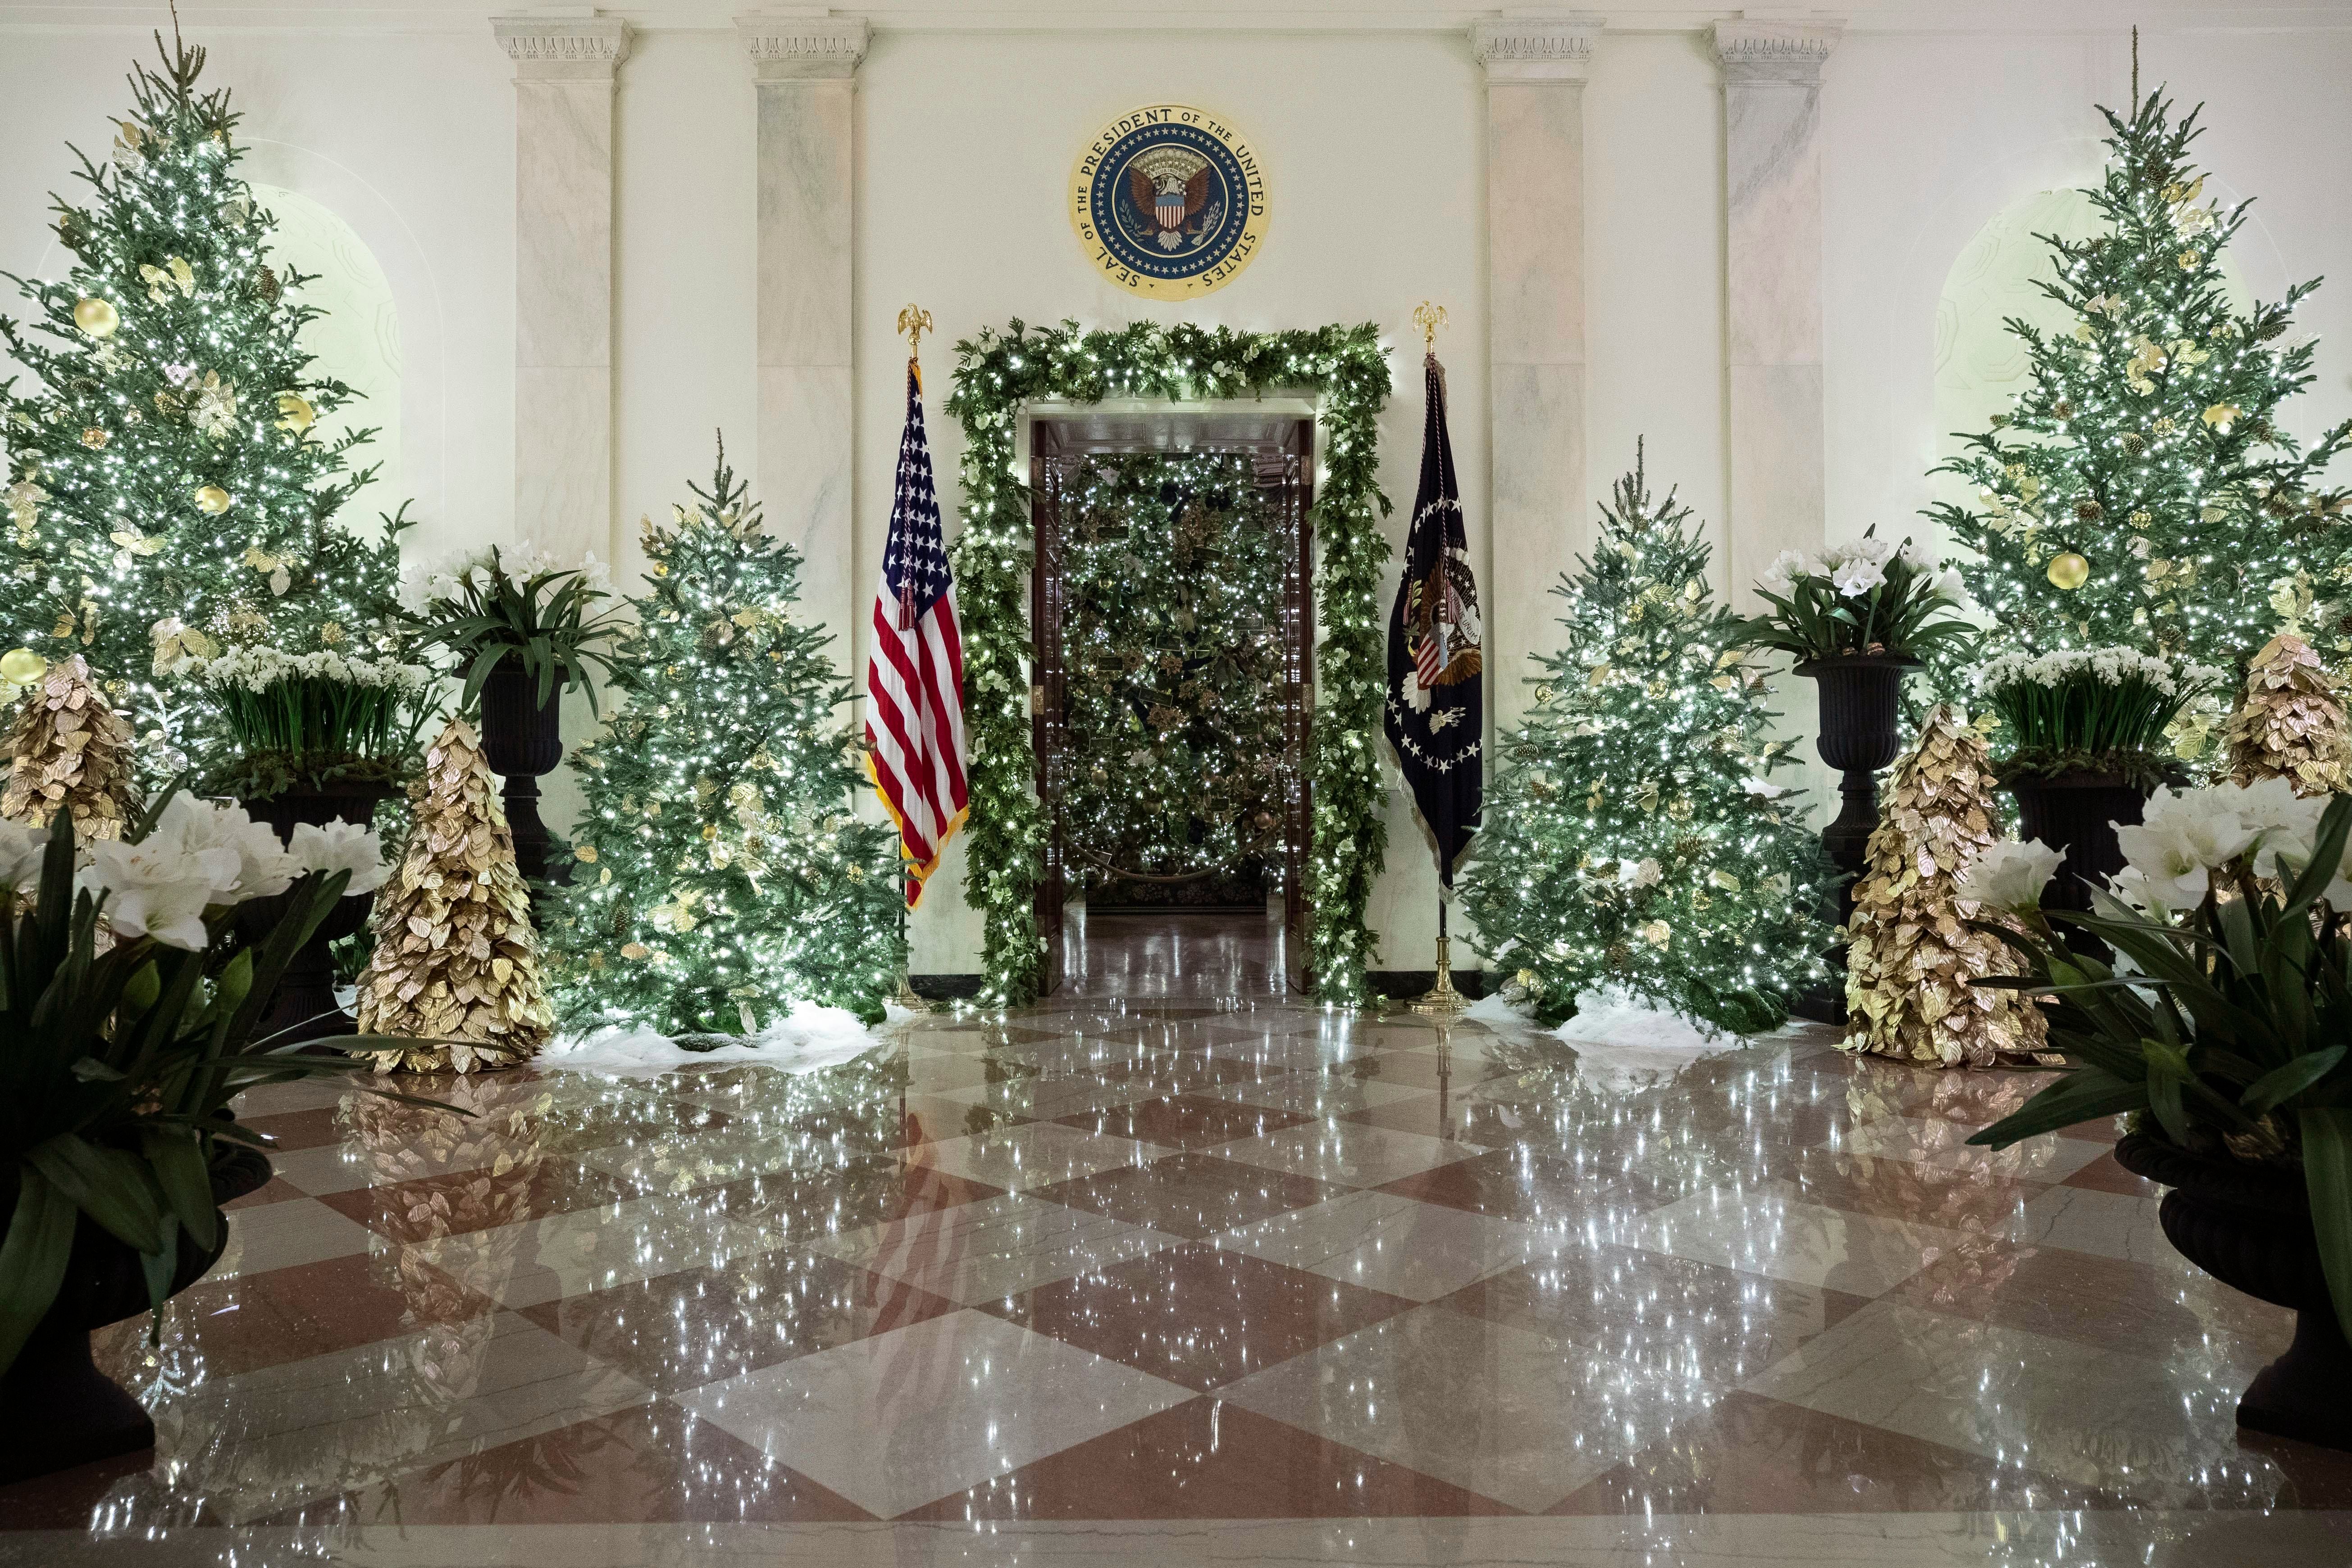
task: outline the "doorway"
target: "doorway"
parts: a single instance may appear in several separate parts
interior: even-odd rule
[[[1087,885],[1128,892],[1115,901],[1139,911],[1115,917],[1139,952],[1179,952],[1166,938],[1191,932],[1193,947],[1255,954],[1276,990],[1307,986],[1314,626],[1312,521],[1315,423],[1310,416],[1271,411],[1108,410],[1036,415],[1031,426],[1033,741],[1046,837],[1034,912],[1045,944],[1045,991],[1118,966],[1086,957],[1107,941],[1108,920],[1091,918],[1071,930],[1070,902]],[[1191,834],[1147,857],[1115,857],[1089,837],[1104,809],[1098,736],[1088,727],[1103,711],[1099,687],[1073,694],[1073,636],[1103,610],[1101,494],[1121,485],[1150,492],[1156,458],[1183,459],[1183,479],[1171,481],[1158,514],[1129,525],[1181,530],[1243,526],[1265,531],[1250,542],[1250,593],[1272,589],[1272,657],[1262,673],[1272,718],[1222,774]],[[1256,916],[1226,914],[1221,934],[1200,907],[1261,866],[1275,887],[1275,907]],[[1187,661],[1205,645],[1191,626],[1191,653],[1161,652],[1169,679],[1194,686]],[[1169,568],[1157,541],[1115,558]],[[1102,681],[1098,648],[1077,649],[1081,680]],[[1204,605],[1216,605],[1233,584],[1203,581]],[[1172,705],[1149,712],[1153,725],[1176,723]],[[1221,481],[1243,488],[1246,495],[1207,494]],[[1222,875],[1227,886],[1203,895],[1202,886]]]

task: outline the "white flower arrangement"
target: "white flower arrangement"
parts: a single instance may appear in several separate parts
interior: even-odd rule
[[[1970,863],[1955,886],[1958,900],[1976,902],[1990,910],[2011,910],[2037,907],[2045,886],[2063,861],[2063,853],[2035,839],[2021,843],[2003,841],[1990,846]]]
[[[520,540],[513,544],[458,550],[434,563],[412,563],[403,566],[397,591],[398,603],[414,614],[423,616],[436,606],[458,606],[469,591],[477,595],[492,586],[494,576],[501,574],[519,584],[544,576],[575,571],[592,591],[609,592],[612,585],[608,568],[592,550],[575,565],[566,563],[530,540]]]
[[[387,658],[356,658],[331,650],[291,656],[268,647],[237,647],[197,667],[196,674],[205,684],[258,693],[283,683],[310,680],[414,695],[425,691],[436,679],[431,669]]]
[[[1976,678],[1980,692],[2022,684],[2054,688],[2084,675],[2106,686],[2119,686],[2135,676],[2166,697],[2173,696],[2182,689],[2211,686],[2227,680],[2226,671],[2186,660],[2176,661],[2127,647],[2114,647],[2093,649],[2065,649],[2040,655],[2011,653],[1996,658],[1982,668]]]
[[[2245,856],[2283,865],[2296,875],[2309,861],[2327,800],[2298,798],[2285,780],[2273,778],[2244,786],[2228,784],[2179,792],[2161,788],[2149,798],[2140,825],[2118,825],[2116,833],[2127,864],[2110,889],[2122,901],[2145,910],[2189,910],[2199,907],[2213,889],[2213,873],[2231,869]],[[2336,870],[2324,897],[2336,909],[2352,909],[2352,863]]]
[[[285,892],[299,876],[351,870],[345,896],[373,890],[388,874],[374,829],[337,823],[328,830],[298,826],[290,845],[281,845],[268,826],[253,822],[242,808],[179,794],[172,798],[145,838],[135,844],[101,839],[88,846],[89,859],[77,875],[77,886],[99,898],[103,917],[118,938],[151,937],[161,945],[202,952],[211,941],[205,921],[206,911]],[[13,823],[0,836],[0,874],[15,868],[15,886],[36,874],[42,835],[32,835]]]
[[[1969,603],[1957,570],[1937,568],[1928,552],[1909,537],[1895,542],[1870,533],[1815,554],[1786,550],[1773,559],[1756,580],[1756,588],[1772,610],[1741,622],[1738,646],[1769,647],[1809,660],[1850,654],[1890,655],[1909,659],[1974,636],[1953,614]]]

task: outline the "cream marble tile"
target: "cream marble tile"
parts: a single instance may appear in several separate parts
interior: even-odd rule
[[[1978,1129],[1964,1122],[1896,1115],[1868,1120],[1843,1134],[1837,1146],[1853,1154],[1896,1159],[1945,1169],[1981,1171],[2001,1178],[2060,1182],[2108,1152],[2112,1143],[2048,1134],[1998,1151],[1967,1144]]]
[[[1785,1184],[1767,1183],[1756,1187],[1717,1186],[1652,1211],[1636,1221],[1628,1237],[1634,1246],[1780,1279],[1874,1297],[1966,1238],[1959,1232],[1850,1213],[1785,1196]]]
[[[232,1104],[236,1114],[243,1120],[309,1110],[338,1107],[353,1089],[338,1075],[307,1078],[256,1086],[240,1093]]]
[[[676,1395],[677,1404],[885,1519],[1194,1397],[1192,1390],[969,1309]]]
[[[1486,1146],[1347,1121],[1325,1120],[1301,1124],[1259,1137],[1234,1142],[1208,1151],[1222,1157],[1339,1184],[1365,1187],[1375,1186],[1483,1153]]]
[[[1171,1151],[1140,1141],[1094,1133],[1052,1122],[1032,1122],[979,1134],[940,1141],[922,1148],[919,1161],[950,1174],[1009,1191],[1024,1191],[1122,1167],[1148,1164]]]
[[[1179,1244],[1181,1238],[1019,1194],[1009,1194],[824,1237],[809,1247],[966,1305],[1003,1300],[1049,1282],[1099,1269]]]
[[[377,1480],[646,1401],[651,1392],[513,1313],[504,1312],[195,1385],[157,1405],[158,1451],[184,1495],[204,1497],[210,1511],[234,1523],[369,1485]]]
[[[574,1154],[577,1161],[653,1192],[683,1193],[750,1176],[808,1166],[809,1161],[832,1162],[841,1157],[832,1149],[803,1147],[774,1128],[747,1123],[698,1131],[690,1137],[632,1140]]]
[[[1326,1118],[1409,1100],[1435,1099],[1433,1090],[1312,1070],[1296,1071],[1265,1081],[1228,1083],[1203,1091],[1234,1102]]]
[[[1924,1310],[1891,1300],[1864,1308],[1745,1385],[1749,1391],[2164,1505],[2208,1499],[2220,1507],[2254,1505],[2277,1493],[2268,1458],[2241,1450],[2235,1421],[2236,1375],[2222,1354],[2158,1359]]]
[[[321,1195],[344,1192],[377,1184],[382,1177],[365,1152],[341,1142],[297,1151],[273,1152],[268,1156],[275,1173],[308,1194]],[[485,1163],[495,1157],[495,1152],[487,1140],[464,1145]],[[446,1167],[438,1167],[423,1174],[442,1174]]]
[[[1558,1244],[1532,1227],[1388,1194],[1362,1190],[1219,1235],[1214,1245],[1361,1287],[1423,1302],[1443,1296],[1496,1272],[1549,1256]]]
[[[1531,1332],[1428,1306],[1364,1330],[1223,1389],[1219,1397],[1521,1509],[1538,1511],[1707,1407],[1723,1392],[1710,1384],[1638,1368],[1583,1347],[1549,1343]]]
[[[210,1272],[212,1277],[247,1276],[369,1251],[376,1238],[368,1229],[324,1205],[310,1199],[297,1199],[234,1211],[228,1215],[229,1235],[220,1260]]]
[[[2160,1199],[2061,1185],[2028,1201],[2023,1211],[2002,1233],[2008,1240],[2028,1245],[2061,1247],[2133,1261],[2164,1263],[2177,1256],[2162,1232],[2159,1220]]]
[[[734,1223],[687,1197],[658,1195],[441,1238],[416,1247],[416,1256],[507,1306],[522,1307],[727,1260],[770,1248],[756,1226]]]

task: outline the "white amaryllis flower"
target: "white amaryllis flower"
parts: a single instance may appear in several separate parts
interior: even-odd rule
[[[1801,553],[1792,551],[1782,551],[1771,561],[1757,579],[1758,586],[1766,593],[1784,597],[1790,594],[1801,578],[1811,574],[1811,564]]]
[[[1924,573],[1932,569],[1934,563],[1924,549],[1910,538],[1906,537],[1896,551],[1896,558],[1906,566],[1916,573]]]
[[[2229,805],[2242,823],[2258,836],[2253,847],[2257,871],[2282,856],[2296,866],[2307,862],[2328,800],[2325,797],[2307,799],[2298,797],[2286,779],[2272,777],[2243,786],[2224,786],[2197,794],[2231,796]]]
[[[2142,825],[2117,826],[2117,839],[2129,867],[2141,874],[2138,885],[2151,900],[2168,909],[2193,909],[2207,896],[2211,871],[2232,863],[2257,841],[2260,830],[2247,826],[2231,807],[2235,788],[2215,788],[2178,793],[2159,788],[2147,802]]]
[[[1846,596],[1863,596],[1885,583],[1884,562],[1868,560],[1857,555],[1839,565],[1832,575],[1832,581],[1841,595]]]
[[[30,828],[13,819],[0,818],[0,890],[33,891],[37,882],[47,837],[47,830]]]
[[[233,904],[284,892],[300,870],[268,825],[254,822],[241,805],[204,801],[184,794],[176,795],[161,814],[149,838],[170,837],[187,854],[224,847],[237,856],[233,881],[215,889],[215,902]]]
[[[1968,604],[1968,594],[1962,575],[1957,567],[1947,566],[1937,573],[1929,584],[1931,592],[1956,605]]]
[[[2042,891],[2063,860],[2063,853],[2033,839],[2023,843],[2001,842],[1988,847],[1965,871],[1954,889],[1958,898],[1997,910],[2021,910],[2038,907]]]
[[[204,951],[210,938],[203,919],[206,907],[223,901],[241,874],[239,851],[225,845],[192,849],[177,834],[162,831],[158,830],[138,844],[102,840],[90,845],[90,863],[78,875],[77,885],[103,896],[104,917],[117,936],[150,936],[162,944],[194,952]]]
[[[344,896],[372,892],[384,882],[389,871],[383,861],[382,842],[373,828],[338,821],[322,826],[299,823],[294,828],[287,849],[301,873],[347,870],[352,873]]]

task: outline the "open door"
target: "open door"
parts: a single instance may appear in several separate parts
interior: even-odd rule
[[[1041,996],[1056,993],[1065,981],[1064,918],[1067,895],[1061,786],[1066,717],[1063,661],[1063,628],[1066,607],[1061,522],[1063,485],[1070,466],[1044,426],[1032,458],[1033,529],[1035,555],[1032,578],[1032,670],[1031,706],[1037,795],[1047,826],[1042,872],[1034,890],[1034,915],[1045,947]]]

